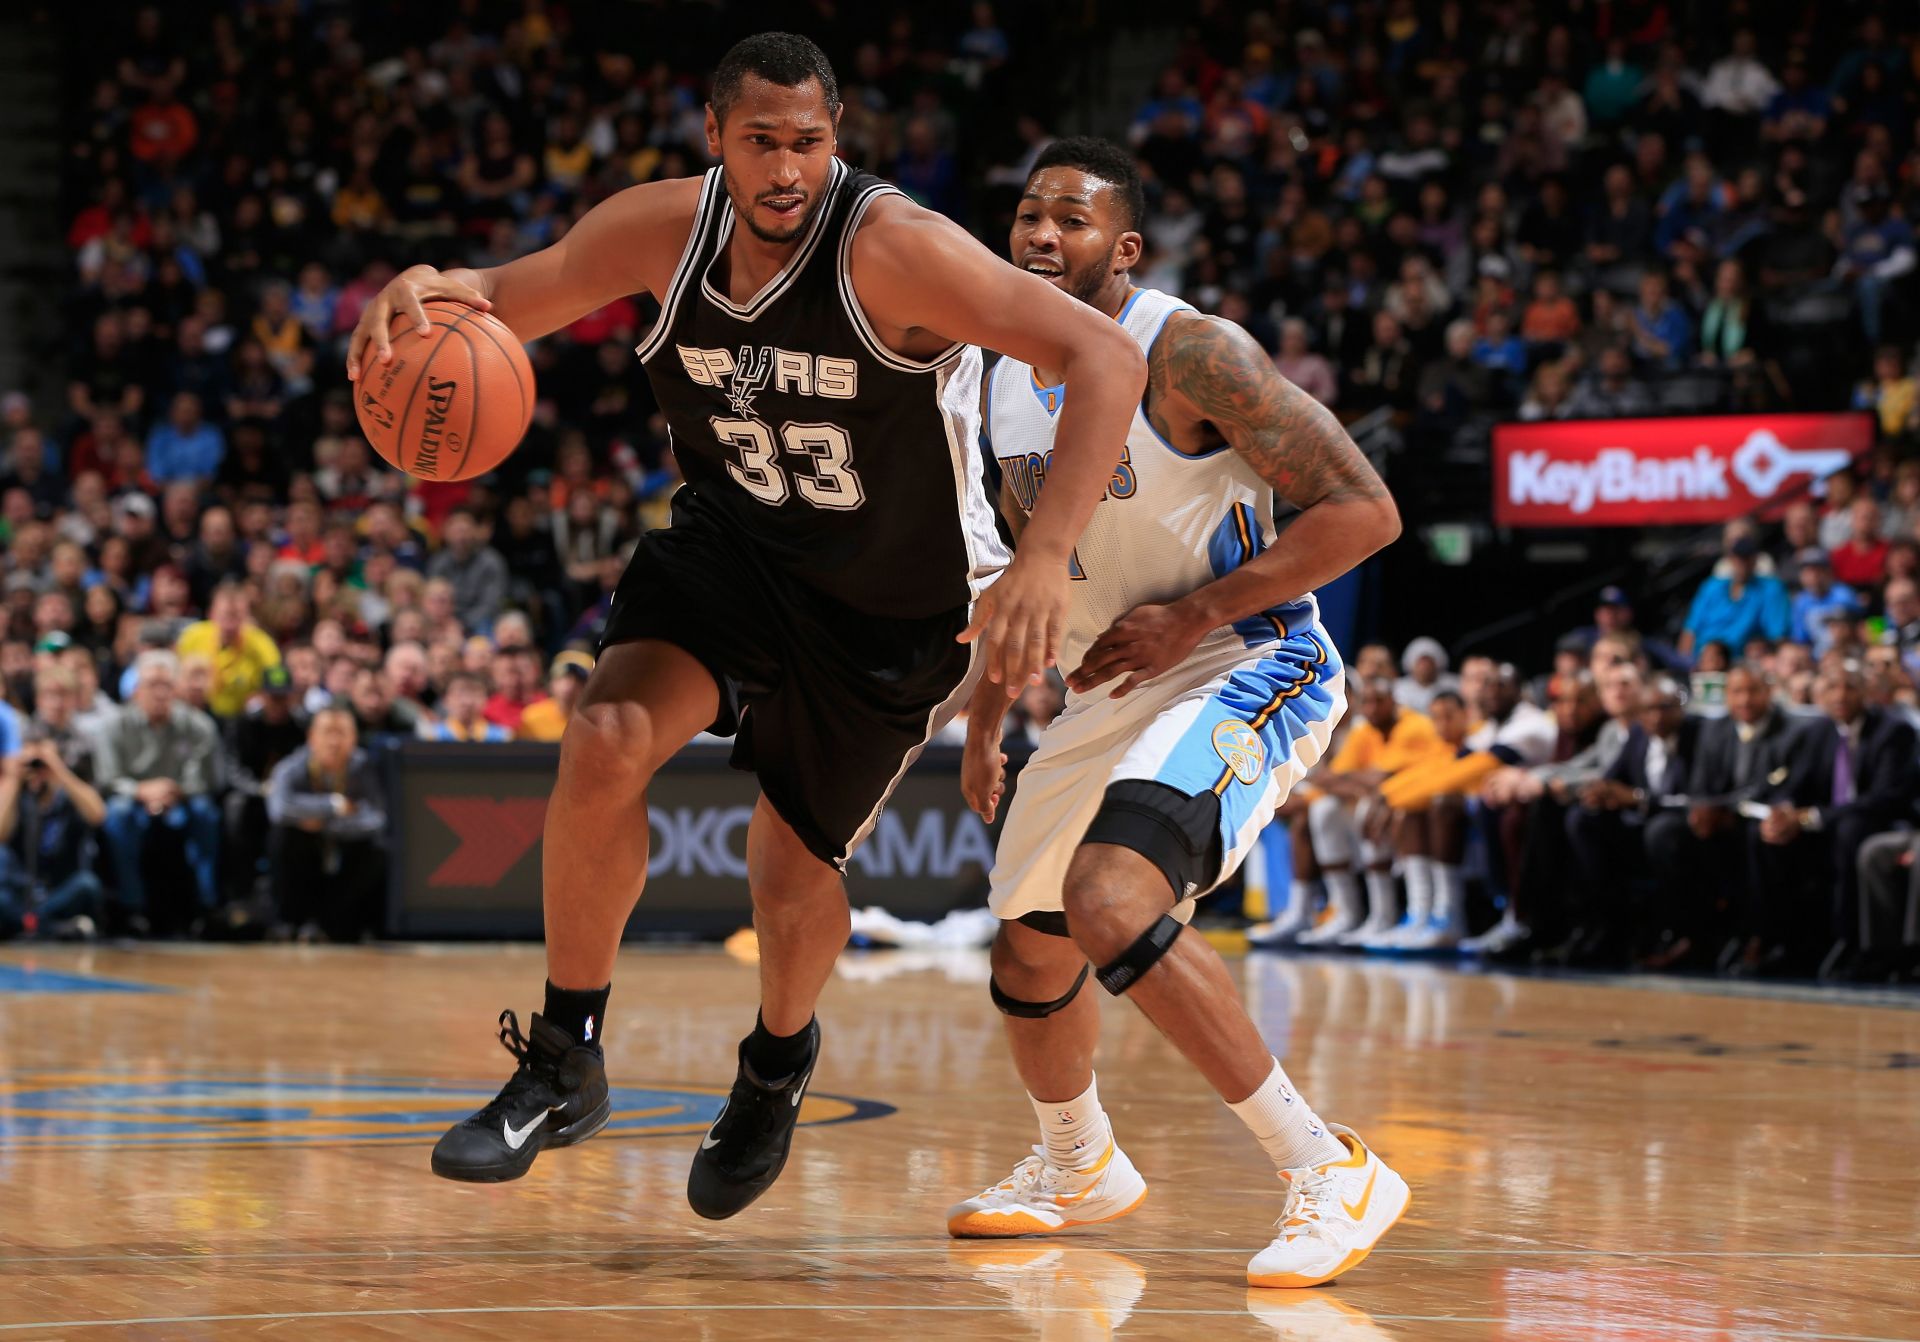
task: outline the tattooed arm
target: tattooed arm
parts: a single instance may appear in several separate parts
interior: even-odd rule
[[[1400,534],[1400,516],[1386,487],[1330,411],[1282,377],[1259,344],[1234,323],[1195,314],[1175,317],[1155,343],[1150,359],[1149,404],[1154,427],[1171,443],[1188,451],[1228,445],[1284,499],[1302,511],[1274,545],[1238,569],[1169,605],[1137,607],[1103,633],[1067,682],[1081,694],[1123,673],[1131,673],[1114,693],[1124,694],[1183,660],[1209,631],[1296,599],[1349,571]]]

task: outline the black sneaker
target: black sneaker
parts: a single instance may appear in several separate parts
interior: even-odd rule
[[[697,1215],[712,1220],[726,1219],[742,1211],[774,1184],[787,1160],[802,1098],[818,1057],[820,1033],[817,1021],[809,1023],[809,1058],[793,1075],[768,1083],[757,1075],[747,1061],[743,1040],[736,1079],[722,1110],[697,1150],[688,1176],[688,1201]]]
[[[520,1064],[495,1100],[445,1133],[432,1152],[432,1172],[449,1179],[473,1182],[502,1182],[522,1177],[543,1149],[576,1144],[598,1132],[610,1118],[610,1103],[602,1056],[595,1049],[577,1044],[563,1031],[547,1023],[538,1013],[532,1017],[530,1038],[522,1036],[514,1012],[501,1012],[499,1039]]]

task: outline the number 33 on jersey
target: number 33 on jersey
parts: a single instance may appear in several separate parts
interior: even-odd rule
[[[918,619],[964,607],[1006,562],[977,457],[980,353],[956,344],[927,359],[905,358],[877,341],[851,287],[851,242],[869,205],[895,188],[837,163],[789,262],[746,301],[736,301],[725,284],[725,259],[735,222],[718,169],[709,173],[685,250],[662,302],[662,315],[636,350],[649,372],[688,491],[790,575],[862,614]]]

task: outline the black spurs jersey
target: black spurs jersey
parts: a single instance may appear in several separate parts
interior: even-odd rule
[[[981,478],[978,444],[979,350],[959,344],[926,361],[904,358],[878,342],[858,305],[849,277],[852,238],[868,206],[896,188],[835,160],[820,203],[789,263],[750,301],[737,305],[709,275],[738,225],[718,168],[708,170],[690,238],[651,332],[637,348],[667,421],[687,489],[781,570],[855,610],[888,617],[922,618],[964,606],[1008,560]]]

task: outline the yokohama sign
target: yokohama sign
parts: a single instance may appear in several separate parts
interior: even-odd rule
[[[1809,481],[1842,470],[1874,444],[1872,417],[1850,413],[1635,419],[1507,424],[1494,428],[1495,523],[1510,527],[1669,525],[1720,521],[1750,513],[1776,497],[1803,489]]]

